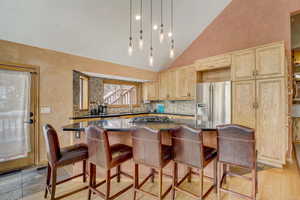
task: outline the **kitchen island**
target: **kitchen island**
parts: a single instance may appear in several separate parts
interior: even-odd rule
[[[84,129],[90,125],[94,125],[106,129],[108,133],[110,145],[117,143],[121,143],[126,144],[132,146],[131,135],[131,129],[139,127],[147,127],[156,130],[162,131],[162,143],[167,145],[171,145],[171,135],[169,130],[173,129],[181,125],[185,125],[189,127],[203,131],[203,141],[204,145],[213,148],[217,148],[217,137],[216,128],[208,125],[211,123],[197,123],[197,121],[192,119],[171,119],[167,122],[132,122],[132,118],[127,119],[121,118],[115,118],[111,119],[92,121],[86,121],[75,123],[70,124],[62,127],[63,132],[68,133],[74,133],[73,142],[76,143],[81,142],[85,142],[85,136]],[[130,162],[125,164],[125,171],[133,174],[133,163]],[[205,175],[212,177],[213,169],[213,165],[207,167],[205,171]],[[168,165],[165,170],[168,174],[172,174],[171,165]],[[147,175],[148,171],[146,170],[141,170],[142,175]],[[182,176],[186,169],[180,169],[181,174]],[[78,166],[79,168],[82,166]]]

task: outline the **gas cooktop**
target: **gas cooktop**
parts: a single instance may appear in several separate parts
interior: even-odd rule
[[[171,122],[170,118],[165,116],[147,116],[143,117],[136,117],[131,119],[130,122],[133,123],[139,123],[152,122],[163,123],[167,123]]]

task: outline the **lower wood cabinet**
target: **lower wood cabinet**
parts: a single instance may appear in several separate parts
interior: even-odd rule
[[[286,82],[284,77],[280,78],[264,79],[232,82],[232,122],[254,128],[256,131],[256,141],[259,161],[276,166],[281,166],[285,164],[288,147],[288,130],[287,121],[288,117],[287,110],[287,95],[285,89]]]
[[[256,127],[256,132],[258,155],[260,160],[276,164],[285,164],[285,158],[287,150],[288,135],[287,116],[287,98],[285,88],[285,82],[284,78],[275,78],[273,79],[265,79],[257,80],[256,83],[257,84],[256,89],[257,102],[256,117],[257,122]]]
[[[233,82],[232,85],[232,119],[233,123],[253,128],[257,127],[256,126],[256,112],[255,107],[254,109],[256,99],[255,92],[255,82],[256,81],[253,80],[249,81],[243,81]]]

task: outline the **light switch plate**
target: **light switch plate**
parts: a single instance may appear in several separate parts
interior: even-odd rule
[[[51,109],[52,108],[48,107],[44,106],[46,107],[41,107],[41,111],[40,109],[41,114],[47,114],[51,113]]]

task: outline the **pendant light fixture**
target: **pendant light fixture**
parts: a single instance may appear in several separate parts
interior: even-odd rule
[[[160,36],[159,37],[160,43],[162,43],[164,39],[164,34],[163,27],[164,29],[163,18],[163,0],[161,0],[161,19],[160,32]]]
[[[130,23],[129,27],[130,29],[129,44],[128,48],[128,52],[129,56],[131,56],[133,51],[132,35],[132,0],[130,0],[130,21],[129,19]]]
[[[169,35],[170,39],[171,37],[170,53],[170,58],[174,58],[174,31],[173,33],[174,29],[174,9],[173,0],[171,0],[171,30],[168,35]]]
[[[153,52],[152,39],[152,35],[153,29],[152,31],[153,23],[152,17],[153,13],[152,4],[153,6],[152,0],[150,0],[150,5],[151,3],[150,8],[150,53],[149,62],[150,66],[153,66],[154,59],[153,56]]]
[[[142,27],[143,17],[142,13],[143,7],[143,0],[141,0],[140,3],[140,17],[141,15],[140,22],[140,31],[139,46],[140,50],[144,49],[143,48],[143,31]]]

